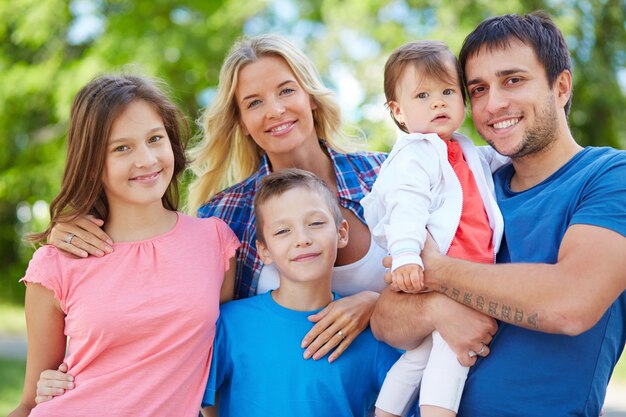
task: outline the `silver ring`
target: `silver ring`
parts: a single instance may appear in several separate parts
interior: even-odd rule
[[[485,350],[486,349],[486,345],[484,343],[481,348],[476,354],[478,355],[482,354]]]
[[[68,233],[66,237],[65,241],[67,244],[71,244],[72,239],[74,239],[72,238],[76,236],[73,233],[69,232]]]
[[[341,340],[345,339],[345,335],[343,334],[342,330],[339,330],[337,334],[343,339]]]

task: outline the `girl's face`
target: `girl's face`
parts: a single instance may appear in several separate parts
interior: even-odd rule
[[[107,145],[105,163],[102,179],[105,192],[111,210],[122,208],[130,208],[134,206],[163,205],[161,200],[172,180],[174,165],[174,157],[171,145],[161,117],[151,105],[142,100],[137,100],[130,103],[122,113],[117,117],[113,123]]]
[[[283,157],[304,145],[314,144],[318,146],[312,111],[317,107],[315,103],[306,91],[302,88],[288,64],[281,57],[266,56],[241,68],[235,92],[235,97],[240,113],[242,127],[245,134],[249,134],[258,146],[262,148],[271,159]]]
[[[459,128],[463,121],[465,111],[461,87],[453,63],[449,62],[447,66],[448,71],[452,76],[450,81],[426,76],[419,70],[410,65],[405,69],[396,87],[397,99],[388,103],[397,121],[405,124],[409,133],[435,133],[445,140],[451,139],[453,133]]]

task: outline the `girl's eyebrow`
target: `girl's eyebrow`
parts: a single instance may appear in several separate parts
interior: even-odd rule
[[[146,134],[147,135],[154,133],[154,132],[163,131],[165,130],[164,126],[157,126],[147,131]],[[113,144],[114,143],[131,139],[132,138],[122,137],[118,137],[120,138],[116,138],[109,141],[109,144]]]

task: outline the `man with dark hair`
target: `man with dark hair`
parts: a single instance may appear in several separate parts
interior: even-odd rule
[[[567,122],[572,90],[571,59],[561,32],[546,14],[534,13],[525,16],[507,15],[485,19],[466,39],[459,56],[477,130],[490,145],[513,162],[494,173],[495,193],[505,221],[504,239],[495,265],[476,264],[443,256],[430,240],[421,254],[425,265],[425,284],[436,292],[419,295],[384,292],[372,317],[372,328],[377,336],[390,343],[408,347],[437,327],[459,356],[460,362],[473,364],[467,350],[483,351],[489,343],[489,357],[479,360],[469,373],[458,416],[599,416],[608,381],[625,345],[626,331],[626,152],[607,148],[580,147],[572,136]],[[499,330],[494,336],[477,325],[473,332],[458,329],[469,341],[461,344],[451,329],[448,307],[461,305],[499,320]]]

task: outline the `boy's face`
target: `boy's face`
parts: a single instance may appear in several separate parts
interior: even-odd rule
[[[294,282],[308,282],[323,279],[330,280],[338,249],[346,246],[348,239],[348,228],[345,220],[337,227],[330,209],[322,196],[305,187],[297,187],[268,200],[260,207],[263,224],[264,243],[257,241],[257,247],[262,260],[266,264],[275,263],[280,275],[281,285],[285,279]]]
[[[400,78],[396,88],[397,100],[389,103],[391,109],[397,122],[404,123],[410,133],[435,133],[445,140],[449,140],[453,134],[463,122],[465,111],[462,92],[455,67],[451,61],[446,64],[448,72],[451,76],[449,81],[433,77],[424,76],[423,72],[413,66],[408,66]]]

